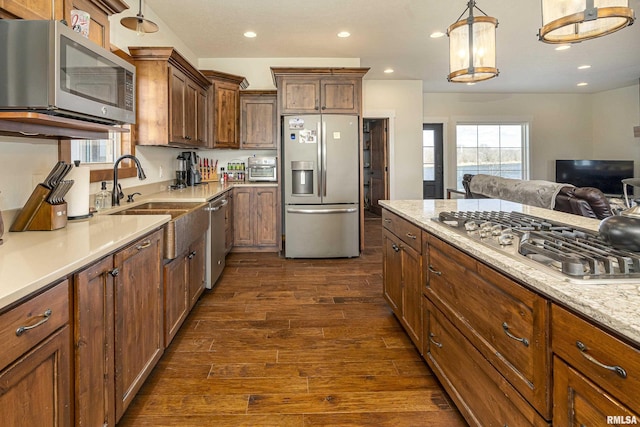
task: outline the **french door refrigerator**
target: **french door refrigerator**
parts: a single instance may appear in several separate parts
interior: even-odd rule
[[[285,235],[285,258],[330,258],[359,256],[360,231],[359,226],[360,193],[359,172],[359,121],[356,115],[301,115],[297,116],[284,116],[282,126],[284,198],[283,211]]]

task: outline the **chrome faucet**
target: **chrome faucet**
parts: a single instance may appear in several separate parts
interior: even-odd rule
[[[138,174],[138,179],[143,180],[147,178],[142,167],[138,159],[134,155],[126,154],[128,155],[123,155],[116,160],[114,164],[113,179],[114,182],[112,194],[112,206],[120,206],[120,199],[124,198],[124,194],[122,193],[120,185],[118,183],[118,166],[120,162],[124,159],[132,159],[135,163],[137,168]]]

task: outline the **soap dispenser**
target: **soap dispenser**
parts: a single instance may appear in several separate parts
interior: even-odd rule
[[[96,194],[95,199],[95,207],[97,211],[108,209],[112,207],[112,196],[111,192],[107,190],[107,185],[106,181],[102,181],[101,186],[101,190]]]

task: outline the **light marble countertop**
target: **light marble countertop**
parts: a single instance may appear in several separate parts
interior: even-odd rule
[[[493,199],[455,199],[453,200],[406,200],[380,201],[380,205],[406,219],[442,239],[490,265],[557,303],[569,307],[640,346],[640,281],[623,283],[613,281],[599,284],[572,283],[525,262],[520,262],[498,250],[460,235],[447,226],[432,220],[442,211],[515,211],[570,224],[574,226],[597,231],[601,221],[575,215]]]
[[[112,213],[144,203],[161,201],[182,202],[206,202],[237,186],[262,186],[275,187],[278,183],[224,183],[214,182],[203,185],[177,190],[159,192],[139,197],[133,203],[121,202],[121,206],[99,212],[89,219],[68,221],[67,226],[59,230],[44,231],[6,232],[3,237],[4,242],[0,247],[0,310],[5,307],[57,281],[114,251],[132,242],[147,233],[166,224],[170,219],[170,215],[109,215]],[[5,222],[5,230],[9,229],[10,222]]]

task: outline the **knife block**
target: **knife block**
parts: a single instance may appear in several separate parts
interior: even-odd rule
[[[51,191],[41,184],[38,184],[25,204],[23,208],[16,217],[10,229],[11,232],[20,231],[47,231],[59,229],[65,227],[67,223],[67,203],[52,205],[46,201]]]

